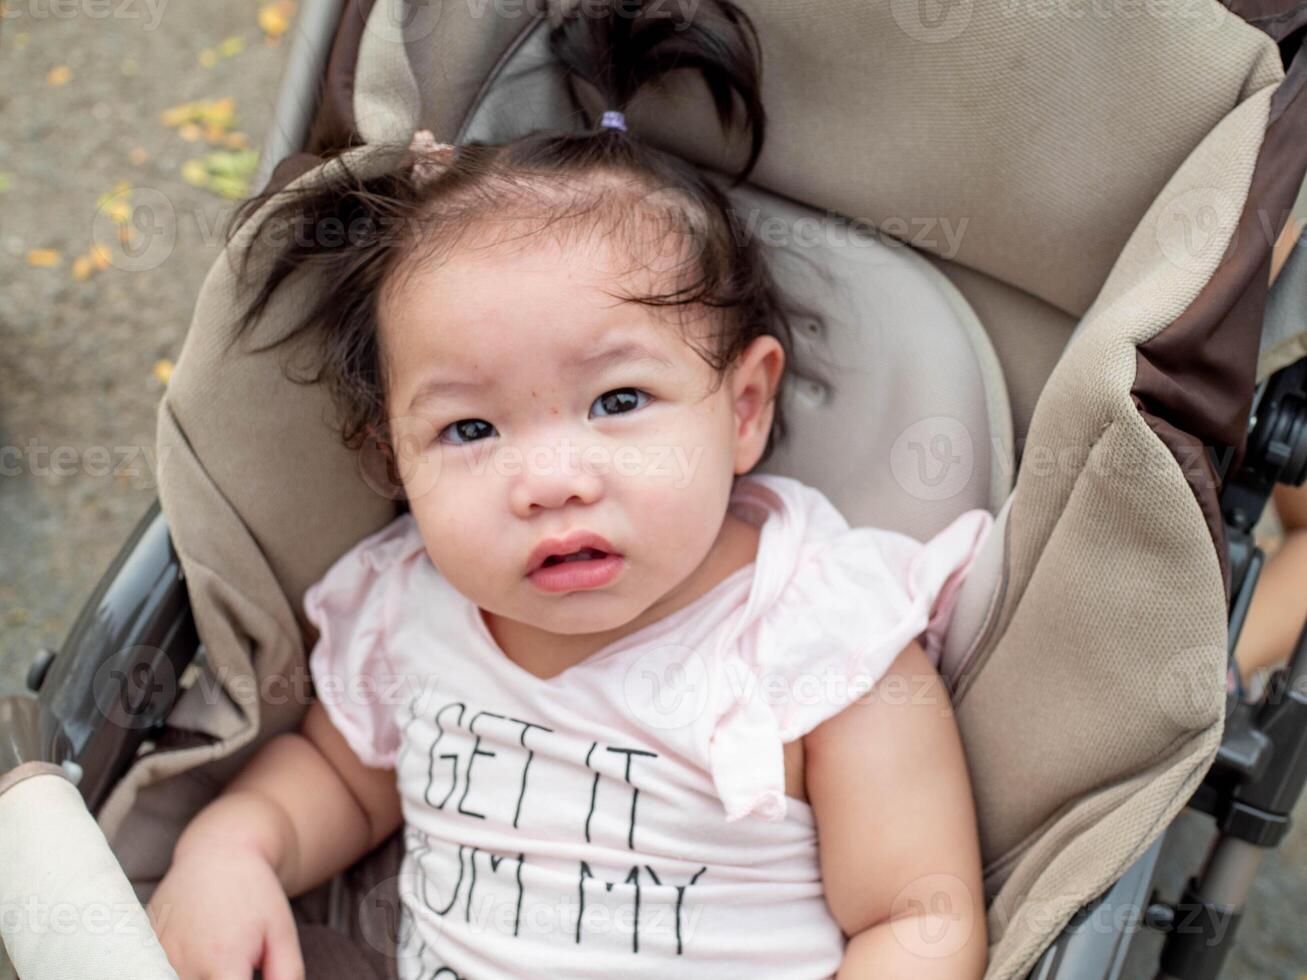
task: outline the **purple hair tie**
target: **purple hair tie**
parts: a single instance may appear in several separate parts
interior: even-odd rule
[[[603,113],[600,123],[601,128],[615,128],[625,132],[627,128],[625,122],[624,112],[614,110],[608,110]]]

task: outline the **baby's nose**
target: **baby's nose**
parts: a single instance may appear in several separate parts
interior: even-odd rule
[[[513,483],[510,492],[512,509],[517,516],[526,517],[541,509],[557,509],[572,502],[590,504],[599,500],[603,493],[603,478],[590,467],[584,466],[578,446],[566,443],[558,445],[542,445],[533,447],[525,452],[523,472]]]

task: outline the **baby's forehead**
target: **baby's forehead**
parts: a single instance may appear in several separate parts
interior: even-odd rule
[[[444,326],[432,340],[458,344],[505,326],[520,330],[567,325],[550,335],[585,346],[617,327],[649,333],[651,342],[668,342],[694,335],[710,311],[702,305],[667,301],[683,284],[684,269],[662,256],[633,255],[620,244],[605,240],[575,241],[523,237],[483,236],[466,247],[411,271],[398,288],[390,289],[379,311],[389,330],[408,334],[414,324]]]

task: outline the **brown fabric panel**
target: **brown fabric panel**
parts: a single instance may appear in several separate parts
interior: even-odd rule
[[[321,155],[327,151],[352,146],[358,138],[353,103],[355,76],[360,46],[367,19],[376,0],[347,0],[334,39],[324,75],[322,98],[309,132],[306,150]]]
[[[1266,33],[1278,42],[1307,25],[1307,2],[1287,0],[1228,0],[1226,5],[1230,11]]]
[[[279,191],[297,178],[321,163],[328,152],[353,145],[358,142],[353,106],[355,72],[364,25],[376,0],[347,0],[335,34],[322,82],[321,98],[312,121],[304,150],[282,159],[274,166],[263,193]]]
[[[1130,393],[1142,417],[1170,449],[1188,479],[1208,524],[1220,561],[1228,597],[1230,585],[1224,526],[1219,507],[1219,487],[1203,450],[1205,446],[1230,455],[1229,468],[1237,467],[1243,457],[1269,279],[1272,247],[1296,200],[1307,166],[1307,99],[1302,93],[1307,77],[1307,56],[1299,54],[1272,100],[1266,137],[1257,159],[1248,195],[1227,254],[1193,304],[1168,327],[1136,350],[1136,378]]]
[[[284,158],[275,166],[264,189],[265,193],[281,190],[302,175],[320,164],[324,158],[314,153],[299,152]]]
[[[298,939],[303,959],[305,980],[381,980],[382,976],[374,970],[365,953],[347,938],[324,924],[297,924]]]

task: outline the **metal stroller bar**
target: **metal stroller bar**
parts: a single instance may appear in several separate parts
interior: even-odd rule
[[[324,72],[333,39],[341,18],[344,0],[308,0],[297,17],[291,45],[279,84],[273,116],[265,137],[252,187],[259,189],[266,187],[273,170],[280,161],[302,149],[308,137],[311,122],[321,98]],[[313,93],[307,99],[303,93]]]

